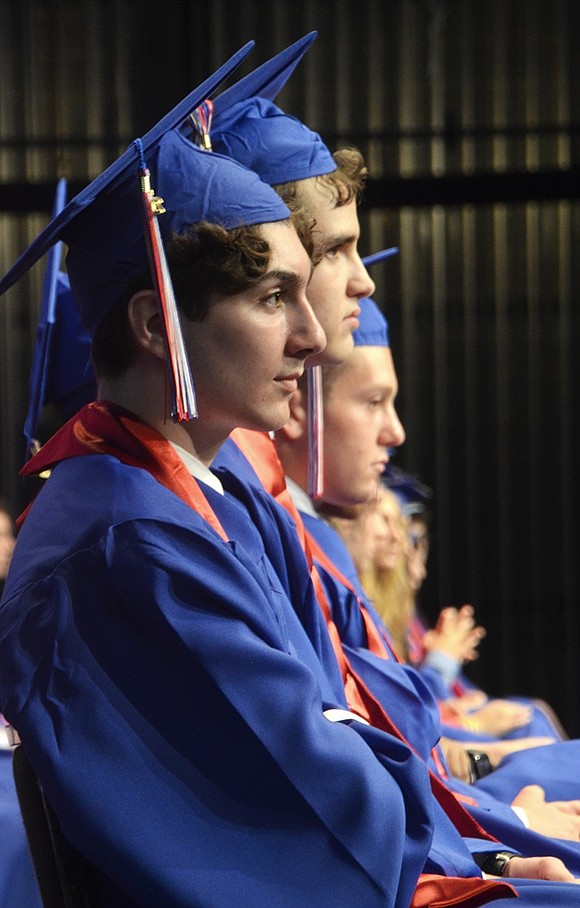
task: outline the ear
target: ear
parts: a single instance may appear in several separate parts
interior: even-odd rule
[[[155,292],[151,290],[142,290],[134,294],[129,301],[127,311],[128,320],[138,347],[151,353],[158,358],[165,359],[166,353],[164,335]]]
[[[301,389],[297,389],[289,400],[290,415],[288,421],[275,434],[284,436],[290,442],[297,441],[307,434],[307,413],[305,396]]]

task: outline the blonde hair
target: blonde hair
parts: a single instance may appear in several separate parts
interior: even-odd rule
[[[376,559],[371,561],[361,573],[360,578],[363,588],[391,635],[394,647],[400,657],[406,662],[410,661],[408,638],[408,630],[415,611],[415,599],[407,568],[407,555],[405,545],[403,543],[395,566],[391,568],[382,567]],[[391,491],[383,489],[381,497],[372,505],[380,515],[382,504],[390,500],[398,501]],[[407,521],[401,512],[400,517],[400,527],[403,540],[407,539]]]
[[[403,661],[410,662],[410,656],[407,635],[415,610],[415,598],[407,570],[406,550],[403,544],[395,567],[388,569],[380,567],[365,548],[368,537],[365,524],[371,515],[380,510],[382,501],[394,494],[385,489],[378,500],[349,508],[337,507],[324,503],[319,506],[318,511],[342,538],[354,562],[362,588],[390,633],[395,651]],[[407,520],[401,513],[401,528],[405,541],[407,537]]]
[[[395,567],[390,570],[381,569],[373,562],[360,576],[362,587],[391,635],[394,648],[401,659],[406,662],[410,661],[407,633],[414,611],[414,597],[407,574],[405,553],[402,552]]]

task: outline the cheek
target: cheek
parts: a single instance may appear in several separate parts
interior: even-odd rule
[[[340,281],[338,277],[338,269],[329,267],[326,263],[322,262],[315,270],[307,289],[306,295],[316,314],[319,318],[319,311],[331,313],[336,306],[336,296],[340,285]]]

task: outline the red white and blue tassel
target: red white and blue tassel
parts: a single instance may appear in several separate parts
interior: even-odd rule
[[[177,422],[188,420],[197,416],[197,408],[192,375],[182,333],[180,320],[157,217],[165,212],[163,200],[155,194],[150,184],[150,173],[146,165],[141,140],[137,139],[134,143],[138,151],[140,160],[139,176],[145,231],[145,236],[151,272],[158,301],[164,329],[168,380],[171,399],[171,415],[173,420]]]
[[[214,109],[213,102],[208,98],[190,114],[189,118],[193,128],[196,143],[203,149],[208,151],[212,151],[211,139],[210,135]]]

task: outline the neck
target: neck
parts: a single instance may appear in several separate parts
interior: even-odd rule
[[[119,377],[103,379],[99,381],[99,399],[111,402],[133,413],[166,438],[198,458],[204,465],[209,466],[234,426],[216,426],[212,420],[206,419],[201,415],[197,418],[182,422],[174,422],[170,414],[164,373],[132,367]]]

